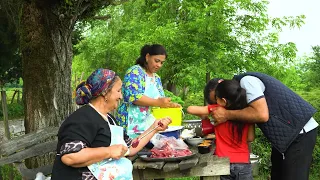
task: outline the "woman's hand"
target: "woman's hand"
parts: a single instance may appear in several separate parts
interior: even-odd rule
[[[166,97],[162,97],[157,99],[158,103],[158,106],[162,108],[165,108],[170,107],[171,99],[171,98]]]
[[[167,129],[169,124],[173,121],[171,119],[170,117],[166,117],[166,118],[159,119],[154,122],[152,126],[154,127],[158,125],[159,122],[163,123],[162,124],[162,126],[159,126],[155,129],[158,131],[163,131]]]
[[[170,102],[169,105],[170,108],[181,108],[182,106],[180,104],[172,102]]]
[[[117,144],[109,146],[110,158],[115,159],[121,159],[119,158],[124,157],[125,154],[128,150],[127,146],[125,146],[121,144]]]

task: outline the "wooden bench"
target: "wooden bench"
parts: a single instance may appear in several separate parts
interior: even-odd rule
[[[51,174],[53,164],[48,165],[33,169],[29,169],[24,165],[24,160],[33,157],[43,155],[49,153],[56,153],[56,149],[57,141],[55,137],[57,134],[59,127],[48,127],[43,129],[42,129],[35,132],[23,135],[15,138],[8,141],[1,142],[0,147],[0,156],[1,154],[0,162],[0,166],[13,163],[24,179],[35,179],[37,172],[41,172],[46,175]]]

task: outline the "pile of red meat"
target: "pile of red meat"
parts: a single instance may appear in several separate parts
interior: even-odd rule
[[[175,143],[172,141],[166,141],[163,147],[159,149],[155,148],[151,149],[152,154],[151,157],[154,158],[162,158],[175,157],[179,157],[191,155],[193,153],[188,149],[175,149],[176,146],[173,145],[176,145],[171,143]]]

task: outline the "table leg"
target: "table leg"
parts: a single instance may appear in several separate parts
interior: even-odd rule
[[[137,169],[139,170],[134,170],[133,173],[133,180],[144,180],[143,170]]]

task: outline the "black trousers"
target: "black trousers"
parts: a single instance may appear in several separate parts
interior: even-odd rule
[[[279,151],[274,148],[272,148],[271,160],[272,164],[271,176],[271,180],[309,180],[309,170],[311,165],[312,159],[312,153],[314,149],[316,141],[317,131],[317,127],[307,133],[300,134],[292,143],[284,154],[280,153]]]

